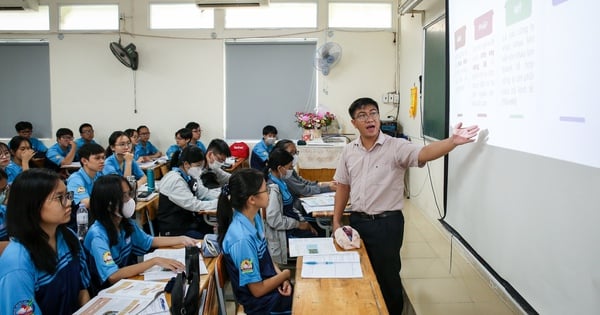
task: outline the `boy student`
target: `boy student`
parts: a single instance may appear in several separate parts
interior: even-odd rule
[[[197,197],[201,199],[214,199],[218,198],[218,194],[210,193],[209,189],[219,188],[227,183],[231,174],[223,170],[222,167],[227,157],[231,156],[229,147],[225,141],[221,139],[213,139],[209,144],[206,155],[206,162],[202,170],[202,173],[200,177],[202,185],[199,185],[197,193]]]
[[[81,137],[74,141],[76,143],[78,148],[80,148],[85,144],[94,143],[94,144],[98,143],[94,140],[94,130],[91,124],[87,123],[82,123],[79,128],[79,132]]]
[[[262,171],[265,169],[266,163],[270,152],[273,150],[277,137],[278,130],[274,126],[270,125],[266,125],[263,129],[262,133],[264,138],[254,146],[252,151],[250,164],[252,168]]]
[[[137,128],[139,139],[138,143],[135,147],[134,156],[142,157],[145,162],[158,158],[162,156],[162,152],[157,149],[149,140],[150,136],[150,132],[147,126],[142,125]]]
[[[192,138],[192,130],[185,128],[183,128],[178,130],[175,134],[175,142],[177,143],[172,145],[167,149],[166,154],[167,157],[170,161],[173,157],[172,156],[174,153],[181,154],[184,148],[189,145]]]
[[[88,143],[90,144],[85,144],[77,151],[80,158],[81,167],[78,171],[71,174],[67,179],[67,191],[71,191],[74,192],[73,200],[77,204],[82,203],[89,209],[90,196],[94,182],[102,175],[102,170],[104,166],[105,158],[105,151],[103,147],[96,143]]]
[[[77,146],[73,139],[73,133],[70,129],[66,128],[59,128],[56,132],[56,139],[57,143],[50,147],[46,153],[46,156],[48,160],[55,164],[55,166],[60,168],[60,166],[65,165],[71,164],[75,159],[75,155],[77,150]]]
[[[48,148],[38,139],[34,137],[32,137],[33,129],[32,123],[27,121],[21,121],[15,124],[15,128],[18,135],[26,138],[30,141],[32,148],[36,153],[36,157],[43,157]]]
[[[199,147],[205,154],[206,152],[206,148],[204,144],[200,141],[201,135],[202,130],[200,126],[197,122],[188,122],[190,123],[186,124],[185,128],[190,129],[192,132],[192,140],[190,141],[190,145],[195,145]]]

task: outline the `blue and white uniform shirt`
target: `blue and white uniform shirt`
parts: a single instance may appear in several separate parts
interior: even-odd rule
[[[67,146],[67,148],[63,150],[58,143],[56,143],[50,147],[46,153],[46,158],[55,164],[55,165],[60,166],[62,162],[67,155],[70,151],[71,149],[71,145]]]
[[[68,177],[67,182],[67,191],[71,191],[74,192],[74,203],[79,204],[81,200],[90,198],[91,191],[92,193],[93,183],[104,174],[98,171],[93,179],[85,172],[84,168],[80,168],[77,172],[73,173]]]
[[[125,162],[119,164],[115,154],[114,154],[106,158],[104,167],[102,171],[102,175],[116,174],[124,176]],[[132,175],[134,175],[137,181],[145,175],[143,171],[134,159],[132,162]]]
[[[134,156],[139,157],[153,155],[157,153],[158,149],[149,141],[147,141],[145,146],[143,145],[141,141],[137,143],[135,147]]]
[[[128,219],[134,228],[133,233],[127,237],[122,229],[119,233],[118,243],[111,247],[105,227],[98,221],[94,222],[87,233],[84,242],[85,249],[89,251],[96,268],[90,272],[97,273],[103,284],[113,272],[114,273],[120,268],[127,266],[128,260],[131,254],[139,256],[146,254],[152,246],[153,237],[147,234],[131,219]]]

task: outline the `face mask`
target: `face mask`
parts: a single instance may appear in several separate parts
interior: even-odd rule
[[[210,164],[210,168],[214,170],[217,170],[221,168],[223,164],[223,163],[216,160],[214,162]]]
[[[293,171],[294,170],[290,170],[288,169],[283,177],[283,179],[288,179],[292,177]]]
[[[294,155],[293,158],[293,167],[296,167],[298,163],[299,157],[298,159],[298,155]]]
[[[123,204],[123,210],[122,208],[123,217],[126,218],[131,218],[133,215],[135,211],[136,204],[134,200],[133,199],[129,199],[126,203]]]
[[[270,146],[274,144],[276,139],[277,138],[267,138],[264,140],[266,145]]]
[[[194,178],[199,178],[202,172],[202,167],[194,166],[195,167],[190,167],[187,172],[188,174],[189,175]]]

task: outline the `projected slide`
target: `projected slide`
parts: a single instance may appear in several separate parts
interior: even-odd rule
[[[476,124],[489,131],[487,144],[600,168],[600,149],[597,144],[600,136],[600,73],[598,27],[595,16],[600,10],[600,1],[556,0],[507,0],[503,1],[465,1],[454,3],[449,22],[449,58],[450,118],[451,126],[460,121],[468,125]]]

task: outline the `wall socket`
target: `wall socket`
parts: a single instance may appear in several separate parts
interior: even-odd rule
[[[389,93],[384,93],[382,96],[382,101],[384,104],[388,104],[389,102]]]
[[[399,104],[399,93],[393,92],[387,92],[382,95],[382,102],[385,104]]]

